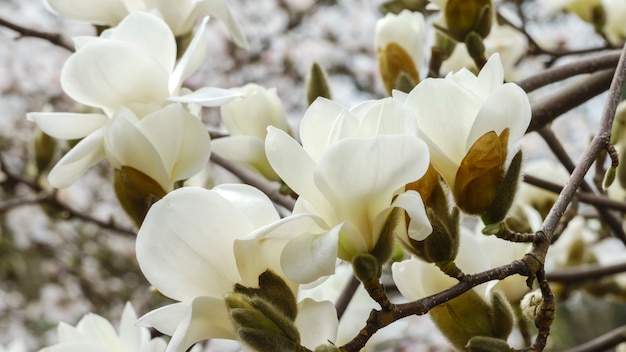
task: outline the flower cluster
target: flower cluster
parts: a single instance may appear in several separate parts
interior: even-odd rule
[[[106,158],[115,170],[114,188],[120,203],[137,224],[136,255],[142,273],[159,293],[175,301],[139,317],[138,324],[171,336],[166,348],[162,339],[147,340],[129,327],[136,319],[130,307],[125,310],[119,340],[111,327],[89,314],[74,328],[64,324],[59,327],[60,344],[43,351],[57,351],[76,341],[90,346],[99,333],[106,335],[107,350],[183,352],[204,339],[235,339],[251,350],[297,350],[336,351],[335,340],[340,335],[334,302],[309,299],[303,291],[334,275],[338,263],[349,263],[366,291],[384,310],[390,307],[378,280],[394,252],[407,250],[392,267],[394,280],[405,298],[417,299],[447,287],[455,279],[437,280],[444,273],[459,280],[462,274],[492,267],[486,257],[473,263],[467,255],[481,250],[477,240],[459,225],[460,210],[467,216],[480,216],[486,225],[502,225],[515,196],[522,156],[515,148],[529,126],[531,110],[527,94],[514,83],[504,83],[504,72],[499,54],[491,55],[477,75],[464,68],[443,78],[420,78],[423,61],[424,24],[423,15],[406,11],[380,19],[377,27],[376,44],[382,77],[390,97],[365,101],[349,108],[323,96],[315,99],[304,113],[297,136],[291,132],[277,91],[252,84],[230,89],[206,87],[191,91],[183,85],[204,60],[206,19],[202,19],[185,46],[179,36],[189,36],[193,24],[205,14],[213,14],[225,22],[236,42],[245,47],[245,40],[224,1],[184,1],[179,4],[163,1],[87,2],[75,7],[72,2],[47,0],[48,6],[57,12],[107,26],[98,37],[75,37],[76,52],[68,58],[61,72],[61,85],[69,97],[93,110],[89,113],[30,113],[27,117],[54,138],[81,140],[51,169],[48,179],[52,187],[68,187],[89,167]],[[462,347],[475,336],[506,340],[512,328],[512,314],[501,293],[476,289],[433,311],[432,317],[444,332],[456,323],[465,333],[449,337],[454,345]],[[296,198],[293,209],[278,209],[266,194],[247,184],[220,184],[211,189],[179,186],[206,166],[212,150],[221,157],[245,164]],[[493,3],[473,0],[467,9],[458,1],[440,2],[445,30],[454,40],[478,46],[473,38],[490,34]],[[202,107],[219,107],[226,135],[212,141],[200,115]],[[465,318],[456,319],[454,312],[472,313]],[[421,272],[419,283],[412,274]]]

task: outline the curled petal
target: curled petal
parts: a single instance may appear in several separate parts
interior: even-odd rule
[[[169,90],[172,95],[178,95],[177,91],[185,80],[194,72],[199,68],[203,61],[207,50],[207,42],[205,37],[206,31],[206,26],[208,21],[208,17],[205,17],[196,31],[191,41],[171,75],[169,82]],[[173,55],[174,59],[177,55]]]
[[[226,103],[235,98],[243,96],[242,94],[233,90],[214,87],[204,87],[197,90],[192,93],[181,96],[174,96],[167,99],[170,101],[184,103],[190,103],[197,104],[208,107],[215,107]]]
[[[338,249],[339,228],[335,227],[330,231],[322,234],[310,233],[302,234],[287,243],[283,250],[280,260],[283,271],[288,278],[298,283],[307,283],[312,282],[321,277],[329,275],[334,272]]]
[[[248,44],[242,29],[236,21],[228,6],[228,2],[224,0],[215,0],[211,1],[196,1],[192,10],[192,15],[188,18],[194,20],[201,16],[210,15],[220,19],[226,26],[233,39],[238,46],[244,49],[248,49]]]
[[[405,209],[410,219],[408,230],[408,236],[412,239],[418,241],[422,241],[429,235],[432,233],[432,227],[426,214],[424,205],[421,196],[416,191],[408,191],[398,195],[392,205],[398,207]]]
[[[89,168],[105,158],[104,141],[104,129],[99,129],[83,139],[62,158],[53,168],[50,172],[48,178],[51,185],[56,188],[64,188],[70,185]]]

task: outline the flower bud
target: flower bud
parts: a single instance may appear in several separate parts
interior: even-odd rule
[[[167,192],[155,180],[138,170],[129,166],[124,166],[115,170],[114,185],[114,190],[119,202],[124,210],[138,226],[140,226],[152,204],[164,197]]]
[[[251,298],[258,297],[272,304],[284,314],[284,315],[292,320],[295,320],[297,313],[297,306],[295,297],[289,287],[281,277],[269,270],[267,270],[260,275],[258,280],[259,288],[250,288],[239,284],[235,284],[234,291],[245,295]]]
[[[512,331],[515,321],[515,316],[511,305],[503,293],[497,290],[491,290],[492,321],[493,330],[492,331],[492,337],[499,338],[506,340]]]
[[[323,97],[331,100],[331,95],[330,88],[328,82],[328,78],[326,72],[322,66],[318,63],[314,62],[311,66],[307,80],[307,102],[309,106],[319,97]]]
[[[519,182],[519,178],[521,170],[522,160],[522,153],[520,149],[512,159],[506,172],[504,177],[498,185],[494,199],[489,208],[483,215],[483,220],[487,224],[503,221],[512,205],[516,195]]]
[[[424,33],[424,19],[420,13],[404,10],[397,15],[388,14],[377,22],[375,37],[375,44],[378,55],[380,73],[387,92],[390,96],[393,89],[398,89],[402,86],[406,89],[411,89],[420,82],[419,70],[423,63],[423,53],[422,49],[425,38]]]
[[[423,260],[430,263],[446,263],[454,261],[457,255],[460,241],[459,230],[459,212],[457,208],[454,208],[451,213],[446,212],[440,213],[436,213],[433,209],[429,208],[427,214],[434,231],[425,239],[421,241],[417,241],[409,238],[409,243],[403,242],[408,250]]]
[[[489,34],[493,19],[493,5],[491,0],[448,0],[445,7],[444,14],[447,32],[451,37],[459,42],[465,42],[467,35],[474,32],[484,39]]]
[[[378,280],[378,279],[382,273],[382,266],[375,257],[369,254],[358,254],[352,259],[352,263],[354,270],[355,275],[361,282],[365,283],[370,282],[373,280]]]
[[[53,160],[57,144],[55,139],[43,132],[40,128],[35,129],[34,143],[35,161],[38,174],[40,174],[46,170],[51,164]]]

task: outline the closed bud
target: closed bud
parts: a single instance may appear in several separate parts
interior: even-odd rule
[[[605,190],[609,188],[615,180],[617,171],[617,167],[609,167],[605,173],[602,185],[603,190]]]
[[[307,102],[309,106],[319,97],[323,97],[329,99],[331,99],[330,87],[328,83],[328,78],[326,72],[322,66],[318,63],[314,62],[311,66],[307,80]]]
[[[493,5],[491,0],[448,0],[444,12],[447,32],[453,39],[464,43],[468,34],[474,32],[484,39],[489,33],[492,25],[493,17]]]
[[[160,184],[150,177],[138,170],[128,166],[124,166],[115,170],[114,185],[114,190],[119,202],[124,210],[139,227],[142,223],[151,205],[165,196],[167,192],[162,188]]]
[[[409,221],[405,214],[405,211],[401,208],[396,207],[392,210],[387,219],[374,248],[369,252],[381,265],[387,261],[391,257],[394,246],[394,240],[399,233],[405,232]]]
[[[225,301],[241,342],[257,351],[283,350],[288,351],[301,351],[299,332],[294,324],[293,320],[286,316],[272,304],[259,297],[249,297],[241,293],[232,293],[225,296]]]
[[[523,315],[530,321],[534,321],[540,308],[543,298],[539,289],[533,291],[526,294],[522,299],[520,303],[520,307]]]
[[[427,215],[434,231],[425,239],[421,241],[417,241],[409,238],[409,243],[404,243],[409,251],[423,260],[430,263],[438,263],[442,264],[454,261],[457,255],[460,241],[459,230],[459,212],[457,208],[453,208],[452,212],[437,213],[430,208],[427,208]]]
[[[466,349],[471,352],[507,352],[511,351],[511,348],[505,340],[497,338],[482,336],[477,336],[472,338],[471,338],[466,346]]]
[[[313,352],[340,352],[340,349],[337,347],[333,345],[321,345],[317,347],[316,347]]]
[[[515,316],[512,308],[509,302],[503,293],[497,290],[491,290],[492,321],[493,331],[491,336],[506,340],[512,331],[515,321]]]
[[[380,73],[387,92],[390,96],[394,89],[409,91],[420,81],[419,71],[424,61],[422,46],[425,40],[423,15],[404,10],[397,15],[388,14],[377,22],[375,36],[375,45],[378,56]]]
[[[235,284],[234,291],[245,295],[251,298],[258,297],[272,304],[286,316],[292,320],[295,320],[297,313],[297,305],[295,297],[289,287],[281,277],[269,270],[267,270],[259,276],[258,280],[259,288],[250,288],[239,284]]]
[[[622,161],[618,163],[617,170],[617,179],[619,183],[620,186],[624,189],[626,189],[626,162]],[[624,143],[620,149],[619,154],[621,157],[626,156],[626,143]]]
[[[475,32],[469,32],[465,39],[465,42],[468,53],[480,69],[486,64],[487,60],[485,54],[485,46],[482,37]]]

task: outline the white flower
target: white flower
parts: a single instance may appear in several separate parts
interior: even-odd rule
[[[51,114],[39,113],[29,114],[29,118],[35,121],[44,132],[56,138],[67,139],[84,138],[57,163],[50,172],[48,179],[53,186],[59,188],[67,187],[89,168],[106,157],[114,167],[130,166],[142,172],[157,181],[165,191],[171,190],[174,182],[190,177],[199,172],[208,161],[210,153],[210,139],[201,121],[178,104],[171,104],[140,119],[130,110],[122,108],[111,119],[99,114]]]
[[[246,185],[221,185],[211,190],[192,187],[180,188],[170,193],[152,206],[139,231],[136,244],[138,262],[147,279],[163,294],[180,302],[152,311],[140,319],[140,324],[152,326],[164,333],[173,336],[167,351],[184,351],[197,341],[209,338],[238,339],[229,316],[224,300],[224,295],[233,291],[233,284],[239,283],[247,287],[258,287],[258,276],[268,269],[283,277],[278,257],[286,241],[261,239],[251,233],[264,226],[275,227],[274,223],[280,219],[271,201],[257,189]],[[314,348],[328,339],[333,340],[336,333],[336,312],[330,302],[300,301],[298,317],[295,323],[301,333],[301,341],[307,348]],[[295,291],[298,285],[286,279],[287,284]],[[284,230],[292,234],[296,227],[285,226]],[[278,231],[277,238],[287,235]],[[320,321],[324,321],[324,328],[320,328]]]
[[[74,39],[78,50],[68,58],[61,72],[61,84],[64,91],[77,102],[102,109],[109,117],[122,106],[132,109],[137,115],[142,116],[161,107],[171,101],[200,104],[210,106],[216,106],[239,95],[232,91],[215,88],[204,88],[185,96],[180,96],[182,83],[199,67],[204,58],[207,44],[203,37],[206,27],[206,19],[202,23],[180,61],[176,63],[177,51],[174,35],[164,22],[156,16],[140,12],[129,15],[116,27],[103,32],[100,37],[78,37]]]
[[[392,199],[408,199],[403,203],[412,219],[409,229],[410,236],[419,240],[429,235],[432,229],[425,215],[424,207],[420,197],[415,190],[403,193],[405,185],[420,178],[428,168],[428,152],[424,143],[415,135],[416,127],[414,117],[399,104],[391,99],[365,102],[348,110],[329,100],[318,98],[305,113],[300,130],[302,146],[284,132],[270,127],[265,146],[268,159],[276,172],[291,189],[299,195],[293,214],[306,214],[314,219],[323,232],[311,232],[290,241],[282,255],[283,269],[290,278],[298,282],[309,282],[333,272],[336,258],[350,261],[356,254],[369,253],[377,243],[384,225],[393,207]]]
[[[420,79],[419,72],[424,63],[424,49],[425,40],[424,19],[422,14],[418,12],[412,12],[408,10],[404,10],[397,15],[389,13],[377,22],[376,26],[374,42],[378,54],[379,64],[384,83],[389,95],[396,84],[399,74],[403,73],[413,80],[416,85]]]
[[[524,134],[530,122],[531,114],[530,102],[525,92],[518,86],[512,83],[503,83],[503,70],[498,53],[492,55],[477,77],[465,69],[441,79],[430,78],[423,81],[407,95],[396,91],[394,97],[406,102],[407,106],[415,112],[420,128],[420,136],[428,144],[431,156],[431,163],[444,179],[454,194],[456,201],[470,201],[466,198],[466,193],[472,190],[472,182],[486,175],[489,186],[496,187],[497,176],[501,177],[501,169],[509,151]],[[479,193],[489,191],[489,189],[474,190]],[[461,180],[456,178],[462,174]]]
[[[107,352],[163,352],[166,346],[165,341],[160,338],[151,339],[148,329],[136,326],[137,317],[135,312],[130,303],[127,303],[124,309],[120,324],[119,333],[117,333],[109,321],[98,315],[91,313],[84,316],[75,327],[65,323],[61,322],[58,327],[58,335],[59,343],[49,347],[44,348],[39,352],[57,352],[80,351]]]
[[[227,0],[180,0],[176,1],[164,0],[44,0],[44,4],[52,11],[66,17],[89,22],[99,25],[116,26],[129,14],[136,11],[155,12],[162,17],[175,35],[183,35],[191,31],[195,23],[198,19],[208,15],[212,15],[223,21],[239,47],[247,47],[246,39],[240,27],[235,20],[229,8]]]
[[[257,170],[265,177],[271,180],[278,181],[278,177],[269,164],[265,155],[264,146],[268,126],[273,126],[286,131],[290,130],[282,103],[276,93],[276,88],[268,89],[256,84],[248,84],[240,88],[233,88],[232,91],[241,93],[242,97],[235,99],[221,106],[220,110],[223,123],[230,136],[217,139],[212,142],[213,152],[225,158],[247,164]]]

